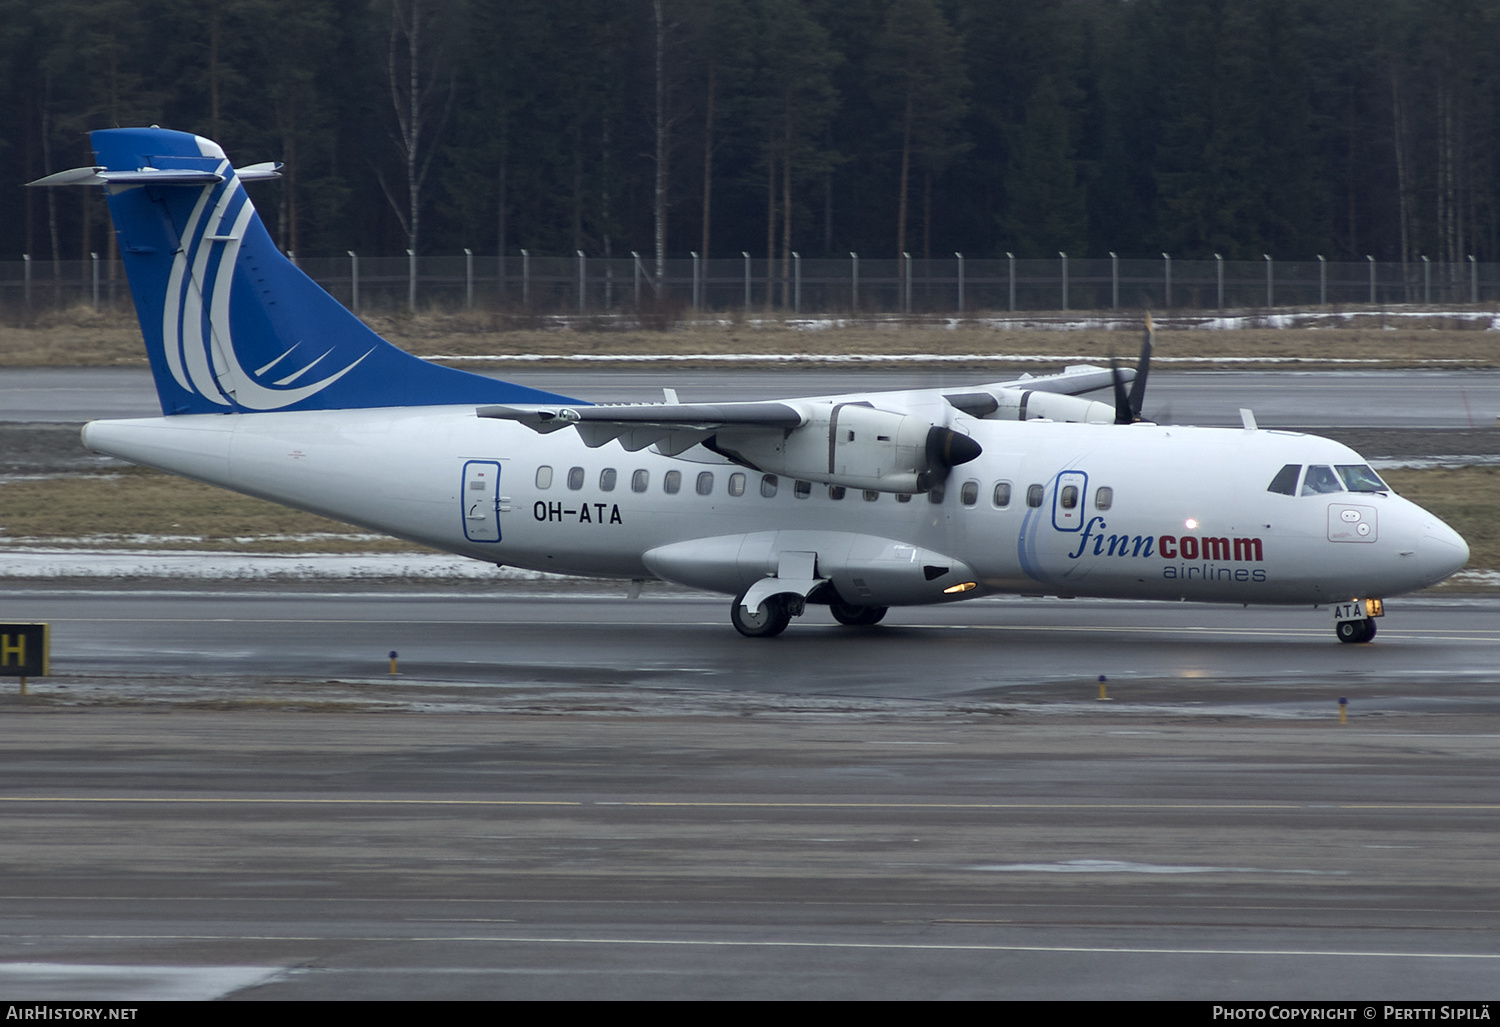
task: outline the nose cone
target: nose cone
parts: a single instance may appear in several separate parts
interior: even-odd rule
[[[1424,573],[1430,577],[1430,583],[1434,584],[1445,579],[1464,567],[1469,560],[1470,552],[1467,542],[1453,529],[1437,518],[1430,516],[1423,521],[1417,552],[1418,560]]]

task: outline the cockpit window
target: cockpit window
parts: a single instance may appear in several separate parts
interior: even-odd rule
[[[1273,479],[1268,488],[1269,492],[1292,496],[1296,496],[1296,489],[1302,465],[1298,464],[1287,464],[1279,471]]]
[[[1368,465],[1337,465],[1336,470],[1350,492],[1390,492],[1389,488],[1376,473]]]
[[[1330,466],[1324,465],[1310,465],[1303,483],[1301,494],[1305,496],[1310,495],[1343,492],[1343,487]]]

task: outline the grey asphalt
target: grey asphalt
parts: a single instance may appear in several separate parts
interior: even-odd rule
[[[1151,374],[1146,413],[1165,422],[1210,425],[1239,425],[1239,408],[1252,408],[1260,424],[1269,427],[1348,427],[1359,426],[1464,429],[1494,427],[1500,412],[1500,371],[1178,372],[1156,369]],[[752,399],[870,390],[971,385],[986,378],[971,372],[815,370],[677,371],[523,370],[505,369],[489,373],[523,384],[593,401],[657,401],[663,385],[676,387],[683,402]],[[143,368],[0,368],[0,421],[82,422],[90,419],[159,416],[149,372]]]
[[[1500,969],[1500,885],[1495,882],[1500,604],[1480,598],[1393,599],[1373,645],[1339,646],[1325,611],[1004,598],[893,614],[880,629],[839,629],[818,610],[773,642],[744,641],[727,625],[726,600],[658,590],[632,602],[597,584],[431,593],[33,589],[0,595],[0,619],[52,622],[54,674],[0,700],[0,998],[1121,998],[1458,1001],[1492,998]],[[1486,429],[1500,403],[1500,374],[1154,374],[1151,396],[1181,422],[1238,424],[1238,406],[1253,406],[1262,425]],[[145,371],[0,372],[0,418],[51,423],[156,413]],[[974,381],[973,376],[747,372],[668,377],[687,401]],[[532,372],[508,377],[592,399],[657,399],[664,375]]]
[[[669,702],[676,693],[839,697],[908,703],[980,700],[1008,703],[1093,701],[1100,674],[1111,680],[1119,700],[1260,707],[1266,716],[1322,716],[1342,694],[1410,709],[1459,701],[1449,689],[1462,688],[1468,708],[1489,710],[1500,669],[1500,599],[1411,597],[1390,600],[1375,644],[1355,647],[1336,642],[1328,609],[1203,606],[1195,604],[999,597],[935,607],[894,609],[878,629],[844,629],[816,606],[777,640],[744,640],[730,628],[726,597],[684,594],[658,586],[634,602],[608,583],[546,592],[534,590],[323,594],[279,591],[14,591],[0,598],[0,622],[51,622],[54,676],[35,689],[71,688],[102,700],[135,679],[144,699],[156,681],[191,680],[211,689],[227,679],[280,677],[309,681],[388,679],[388,651],[398,651],[400,675],[444,699],[504,710],[507,690],[521,689],[528,710],[550,689],[558,696],[642,691]]]

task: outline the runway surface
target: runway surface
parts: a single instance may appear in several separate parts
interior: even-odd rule
[[[1339,646],[1320,611],[1245,611],[1162,604],[1006,600],[895,614],[890,628],[852,630],[804,621],[773,642],[742,640],[725,624],[721,600],[682,595],[629,601],[576,595],[35,594],[0,598],[0,618],[53,621],[55,674],[0,705],[0,829],[8,840],[0,920],[0,988],[15,997],[510,998],[650,997],[1483,999],[1492,996],[1500,965],[1500,892],[1491,873],[1498,817],[1497,605],[1485,600],[1395,601],[1372,646]],[[401,649],[400,676],[387,674],[386,648]]]
[[[728,624],[728,598],[671,591],[630,601],[619,584],[609,593],[588,590],[395,593],[32,591],[0,597],[0,620],[52,623],[55,677],[35,688],[115,689],[136,678],[147,695],[153,681],[191,680],[211,689],[222,679],[284,677],[313,681],[389,679],[387,653],[397,650],[402,679],[455,686],[478,701],[475,685],[509,689],[566,694],[579,688],[619,695],[620,690],[837,697],[905,703],[966,701],[1043,702],[1093,701],[1100,674],[1113,681],[1118,699],[1146,694],[1173,705],[1243,700],[1277,716],[1306,716],[1352,691],[1403,692],[1407,708],[1451,701],[1449,687],[1474,692],[1467,701],[1488,708],[1491,685],[1500,675],[1500,599],[1414,598],[1390,600],[1375,645],[1350,647],[1336,642],[1328,609],[1215,607],[1178,603],[993,598],[937,607],[894,609],[877,629],[845,629],[815,606],[778,640],[743,640]]]
[[[742,640],[727,623],[727,599],[658,588],[631,602],[616,585],[420,591],[37,589],[0,594],[0,620],[53,623],[53,675],[0,695],[0,992],[9,998],[885,998],[1490,999],[1500,976],[1500,886],[1492,874],[1500,807],[1500,603],[1475,597],[1393,599],[1371,646],[1338,645],[1328,611],[1005,598],[893,613],[879,629],[840,629],[817,609],[774,641]],[[1500,395],[1498,373],[1153,374],[1148,408],[1182,422],[1236,425],[1243,405],[1263,424],[1380,431],[1380,444],[1435,428],[1412,453],[1486,453]],[[593,399],[653,400],[671,383],[687,402],[974,382],[977,376],[829,372],[619,373],[509,372],[512,379]],[[51,423],[157,413],[145,370],[0,372],[0,420]],[[57,455],[61,427],[33,431],[35,473],[92,467],[81,453]]]
[[[1500,371],[1238,372],[1175,372],[1156,369],[1151,374],[1145,414],[1173,424],[1238,425],[1240,407],[1252,408],[1261,426],[1350,427],[1492,428],[1500,414]],[[570,369],[524,370],[509,368],[486,372],[525,385],[593,401],[661,401],[663,384],[674,386],[685,403],[772,398],[900,388],[962,386],[1014,377],[1003,372],[808,370],[705,371],[665,369],[620,372]],[[82,422],[89,419],[158,416],[160,412],[147,368],[36,368],[0,370],[0,421]]]

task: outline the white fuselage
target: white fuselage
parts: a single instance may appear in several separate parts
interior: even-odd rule
[[[467,406],[181,416],[90,423],[83,439],[94,450],[489,562],[567,574],[631,578],[662,577],[733,594],[775,570],[779,552],[813,552],[846,600],[887,604],[945,601],[997,592],[1253,603],[1310,603],[1408,592],[1441,580],[1467,561],[1467,544],[1438,518],[1392,493],[1277,494],[1267,488],[1283,466],[1364,464],[1351,449],[1326,439],[1281,431],[979,420],[961,414],[948,422],[981,444],[983,456],[951,470],[940,503],[920,494],[901,502],[893,492],[842,491],[762,474],[697,448],[678,458],[624,450],[615,441],[591,450],[570,429],[542,435],[511,421],[481,419]],[[912,572],[864,595],[847,594],[909,564]]]

